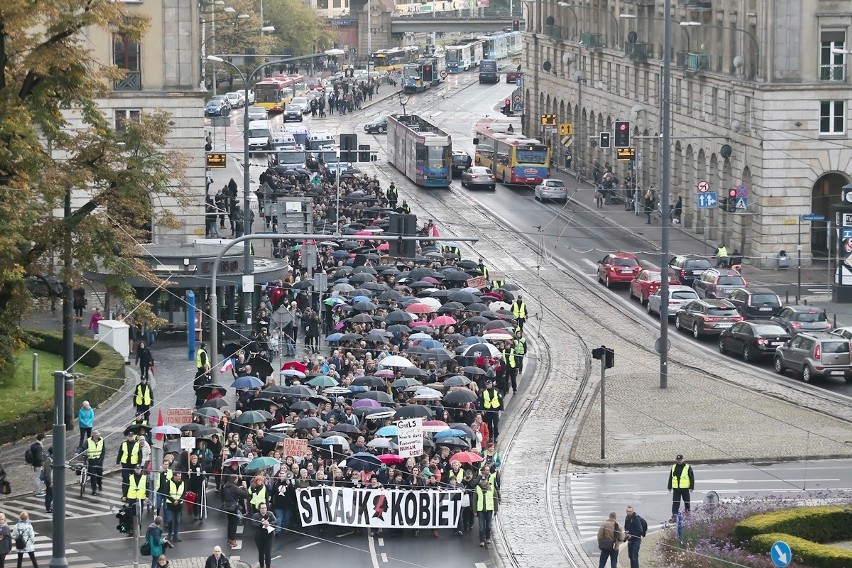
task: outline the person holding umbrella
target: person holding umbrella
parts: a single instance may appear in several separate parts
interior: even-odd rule
[[[274,514],[268,511],[266,503],[261,503],[257,511],[252,517],[252,523],[255,530],[254,539],[258,552],[259,568],[271,568],[271,551],[276,521]]]

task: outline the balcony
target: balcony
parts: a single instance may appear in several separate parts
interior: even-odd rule
[[[649,43],[633,43],[627,42],[625,45],[625,54],[634,61],[641,62],[647,62],[649,58],[653,58],[653,44]]]
[[[141,76],[141,71],[126,71],[126,75],[124,78],[114,81],[114,85],[113,87],[115,91],[142,91]]]
[[[605,47],[604,42],[602,38],[602,34],[599,33],[583,32],[580,39],[580,45],[581,45],[590,49],[599,49]]]
[[[563,34],[563,27],[559,26],[544,24],[544,34],[549,38],[555,40],[560,40],[564,39]]]
[[[707,0],[678,0],[678,5],[693,11],[708,11],[712,9],[712,2]]]
[[[685,51],[677,51],[676,54],[676,67],[684,70],[687,66],[688,60],[688,53]]]
[[[687,56],[686,70],[695,72],[700,71],[710,70],[711,67],[709,54],[701,53],[688,53]]]
[[[829,82],[846,82],[845,71],[845,65],[822,65],[820,68],[820,81]]]

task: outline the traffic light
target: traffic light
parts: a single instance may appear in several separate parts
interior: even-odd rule
[[[730,188],[728,191],[727,208],[725,209],[729,212],[735,212],[736,208],[737,192],[736,188]]]
[[[615,126],[615,147],[630,147],[630,123],[627,121],[616,121]]]
[[[509,116],[511,113],[511,101],[508,97],[504,100],[504,104],[501,110],[502,114]]]
[[[611,148],[611,132],[600,132],[600,136],[599,145],[600,148]]]
[[[119,524],[115,527],[119,532],[125,534],[129,533],[131,529],[132,518],[128,509],[123,507],[116,515]]]
[[[728,198],[726,197],[719,197],[718,199],[718,203],[717,205],[719,209],[723,211],[727,211],[728,203]]]
[[[520,24],[519,19],[513,19],[512,24],[512,31],[519,31],[519,28]]]
[[[612,368],[614,365],[614,349],[601,346],[600,348],[596,348],[592,349],[592,354],[593,358],[598,360],[602,360],[605,368]]]

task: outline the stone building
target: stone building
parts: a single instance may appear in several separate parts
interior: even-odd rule
[[[847,65],[852,3],[846,0],[672,0],[671,149],[671,199],[683,198],[683,229],[706,233],[709,240],[740,248],[756,264],[770,266],[779,250],[796,251],[799,216],[807,213],[830,214],[830,205],[839,201],[841,187],[850,182],[852,147],[848,139],[850,94]],[[603,150],[596,145],[600,132],[613,132],[615,121],[628,120],[636,153],[635,176],[640,187],[659,189],[661,100],[664,13],[663,0],[526,0],[525,77],[526,131],[538,137],[551,136],[539,127],[540,114],[556,114],[558,122],[572,122],[574,132],[571,144],[574,162],[590,174],[595,163],[615,165],[624,180],[628,171],[627,162],[616,163],[613,149]],[[697,208],[697,185],[704,180],[723,199],[730,189],[741,186],[737,212]],[[826,256],[825,223],[812,223],[802,237],[804,258]]]

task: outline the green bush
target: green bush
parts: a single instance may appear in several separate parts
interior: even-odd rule
[[[123,358],[110,347],[104,344],[97,344],[92,340],[75,336],[74,345],[74,358],[92,369],[91,374],[82,379],[75,380],[74,416],[84,400],[88,400],[94,408],[106,401],[123,386],[125,379],[125,364]],[[13,442],[50,430],[53,423],[53,409],[34,409],[13,420],[0,424],[0,444]],[[63,350],[63,342],[61,333],[31,329],[26,331],[30,338],[30,347],[40,350],[61,355]]]
[[[852,551],[837,547],[818,543],[789,534],[776,532],[752,536],[748,544],[749,549],[758,553],[767,553],[775,542],[784,541],[791,547],[794,562],[814,568],[847,568],[852,565]]]
[[[847,508],[836,506],[812,507],[780,510],[753,516],[738,523],[735,529],[735,539],[740,542],[747,543],[759,535],[770,533],[783,533],[791,535],[817,543],[824,543],[852,539],[852,508]]]

